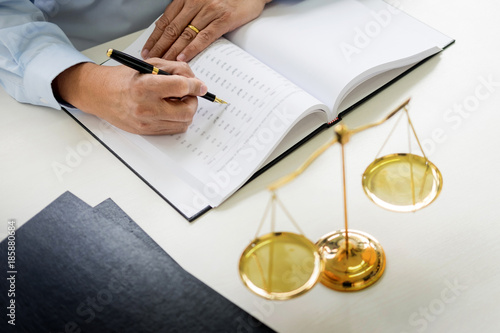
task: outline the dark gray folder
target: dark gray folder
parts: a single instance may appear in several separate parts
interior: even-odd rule
[[[9,319],[4,313],[0,326],[0,332],[238,332],[268,332],[272,330],[197,279],[182,268],[110,199],[92,208],[67,191],[16,231],[16,261],[15,298],[16,310],[15,327],[7,323]],[[7,239],[0,243],[1,270],[7,273]],[[4,312],[10,299],[7,294],[7,280],[2,278],[0,298]]]

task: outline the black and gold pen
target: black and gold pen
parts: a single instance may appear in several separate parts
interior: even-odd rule
[[[120,51],[112,49],[108,49],[107,56],[116,61],[122,64],[138,71],[143,74],[171,75],[171,74],[156,67],[146,62]],[[217,97],[213,94],[208,92],[201,97],[213,102],[221,104],[228,104],[223,100]]]

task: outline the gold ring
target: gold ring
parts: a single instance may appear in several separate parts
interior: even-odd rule
[[[188,29],[189,28],[195,32],[197,35],[199,32],[199,28],[198,30],[195,26],[191,25],[188,25]]]

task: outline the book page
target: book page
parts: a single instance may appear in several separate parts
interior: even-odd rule
[[[358,85],[382,72],[416,63],[437,52],[449,38],[382,1],[362,0],[306,0],[274,1],[268,5],[260,17],[226,36],[227,38],[304,89],[337,112],[342,99]]]
[[[213,207],[217,206],[253,175],[293,126],[310,113],[319,111],[324,115],[316,119],[316,127],[327,121],[326,107],[313,97],[241,49],[222,37],[191,61],[190,66],[197,77],[206,83],[210,91],[230,104],[223,105],[199,99],[198,109],[186,133],[166,136],[142,136],[132,135],[116,129],[122,135],[144,152],[148,153],[152,162],[156,164],[159,171],[168,169],[188,184]],[[149,36],[148,30],[134,43],[124,51],[130,54],[137,55],[142,47],[144,38]]]
[[[170,136],[148,136],[143,139],[152,144],[188,173],[192,179],[186,179],[202,196],[206,197],[212,206],[216,206],[244,183],[258,168],[285,135],[304,115],[320,108],[319,102],[299,88],[271,70],[240,49],[224,39],[219,39],[208,49],[189,63],[197,77],[204,81],[212,92],[230,103],[227,105],[219,105],[199,98],[199,106],[192,123],[186,133]],[[325,114],[323,122],[327,119]]]

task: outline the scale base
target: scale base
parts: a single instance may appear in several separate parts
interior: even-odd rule
[[[385,269],[386,261],[385,254],[380,244],[374,238],[367,234],[359,231],[349,230],[347,235],[349,247],[346,247],[346,243],[345,230],[339,230],[323,236],[316,244],[321,255],[324,266],[324,269],[321,275],[320,282],[331,289],[338,291],[356,291],[364,289],[370,286],[380,279]]]

